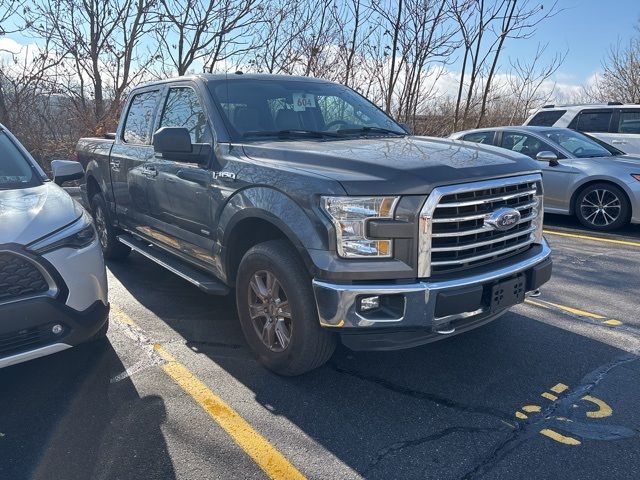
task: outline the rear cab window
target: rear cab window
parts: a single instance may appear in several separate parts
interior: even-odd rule
[[[154,90],[136,94],[132,97],[123,128],[122,139],[126,144],[150,145],[152,132],[154,118],[159,97],[159,90]]]
[[[613,109],[608,109],[604,110],[600,109],[598,110],[582,110],[577,117],[573,120],[569,126],[569,128],[583,132],[589,132],[602,133],[610,131],[611,120],[613,115]]]
[[[541,111],[535,114],[533,118],[526,125],[535,126],[554,126],[557,121],[566,113],[566,110],[554,110],[552,111]]]

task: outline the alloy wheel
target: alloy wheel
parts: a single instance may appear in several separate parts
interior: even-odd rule
[[[609,190],[603,189],[595,189],[584,196],[580,205],[582,217],[589,223],[598,227],[605,227],[617,221],[621,214],[622,208],[622,203],[619,197],[614,193]]]
[[[98,235],[102,249],[105,250],[108,248],[108,233],[106,219],[101,207],[97,206],[95,210],[95,224]]]
[[[248,292],[249,313],[254,329],[264,345],[272,351],[279,352],[285,351],[291,342],[292,328],[292,319],[289,301],[279,281],[273,273],[265,270],[261,270],[254,273],[249,283]]]

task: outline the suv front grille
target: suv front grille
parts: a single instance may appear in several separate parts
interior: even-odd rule
[[[425,204],[421,216],[421,241],[419,259],[420,276],[428,276],[462,270],[497,261],[507,257],[522,253],[530,248],[535,239],[536,222],[541,210],[539,191],[540,178],[536,176],[525,176],[435,189]],[[485,223],[487,216],[501,207],[508,207],[519,211],[521,218],[515,226],[505,231],[497,230]]]
[[[31,261],[19,255],[6,252],[0,252],[0,303],[45,293],[50,289],[49,285],[41,272]]]

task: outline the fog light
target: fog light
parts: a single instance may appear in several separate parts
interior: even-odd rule
[[[58,335],[62,333],[63,331],[63,326],[59,324],[55,324],[52,328],[52,333],[56,335]]]
[[[361,298],[360,303],[360,311],[368,311],[373,310],[379,308],[380,304],[380,300],[379,296],[372,296],[366,297]]]

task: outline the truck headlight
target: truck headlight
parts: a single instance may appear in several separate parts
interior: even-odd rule
[[[532,235],[534,239],[534,243],[538,244],[542,244],[543,238],[543,231],[544,209],[543,187],[542,182],[536,182],[536,193],[534,197],[537,204],[533,209],[533,213],[537,214],[531,223],[536,227]]]
[[[392,256],[392,239],[367,239],[366,225],[368,220],[374,218],[393,218],[396,205],[399,197],[321,197],[321,206],[331,220],[336,230],[338,256],[345,258],[387,258]]]
[[[30,250],[41,254],[62,248],[68,248],[79,249],[87,246],[93,242],[96,237],[96,233],[93,224],[92,218],[85,210],[80,218],[60,231],[56,232],[51,235],[28,246]]]

